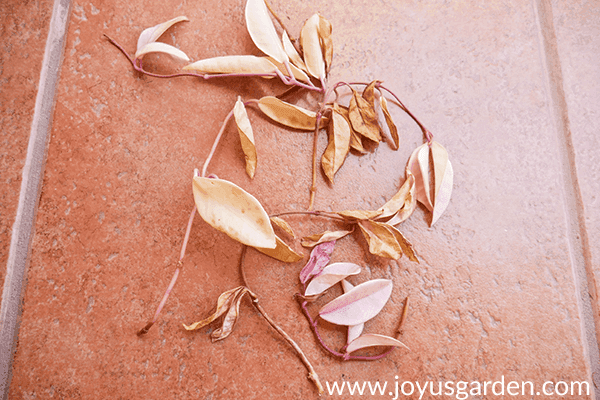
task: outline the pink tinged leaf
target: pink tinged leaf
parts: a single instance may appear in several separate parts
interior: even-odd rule
[[[378,314],[382,309],[391,295],[393,285],[391,280],[383,279],[376,279],[361,284],[355,287],[348,292],[338,297],[327,304],[319,311],[319,315],[325,320],[334,324],[349,326],[355,325],[366,322]]]
[[[364,323],[350,326],[348,326],[347,340],[347,344],[348,344],[361,335],[364,329]],[[350,283],[345,279],[341,281],[344,293],[349,292],[355,286]]]
[[[139,35],[136,51],[138,51],[143,47],[148,44],[154,42],[164,33],[172,26],[176,23],[183,21],[190,21],[187,17],[183,16],[179,16],[170,20],[152,27],[146,29]]]
[[[429,160],[429,147],[426,143],[416,148],[411,155],[407,167],[415,177],[416,199],[424,205],[430,212],[434,209],[431,201],[430,192]]]
[[[161,42],[152,42],[147,44],[137,51],[135,55],[135,59],[140,59],[145,55],[151,53],[164,53],[169,55],[177,59],[184,61],[189,61],[189,57],[182,51],[175,47]]]
[[[305,291],[305,295],[306,297],[319,295],[334,285],[350,275],[356,275],[361,272],[361,268],[358,264],[338,262],[340,263],[333,263],[327,266],[311,280]]]
[[[366,334],[354,339],[347,347],[345,352],[350,353],[365,348],[377,346],[396,347],[402,347],[408,349],[408,347],[401,342],[394,338],[382,335],[376,334]]]
[[[335,246],[335,240],[331,241],[325,242],[315,246],[311,252],[309,260],[307,264],[303,268],[300,273],[300,280],[303,284],[307,282],[313,275],[318,275],[329,262],[330,258]]]
[[[264,0],[248,0],[246,4],[245,15],[247,29],[255,45],[264,53],[281,63],[288,61],[288,57],[279,38],[274,26],[267,7]]]
[[[453,169],[450,161],[448,161],[444,173],[438,194],[436,195],[432,221],[431,224],[432,225],[438,220],[449,204],[452,191],[453,183]]]

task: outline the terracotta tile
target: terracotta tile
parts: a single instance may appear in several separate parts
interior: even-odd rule
[[[201,166],[224,117],[231,110],[238,94],[248,99],[286,90],[273,82],[233,79],[205,82],[189,78],[162,80],[134,74],[124,57],[101,36],[107,32],[133,53],[138,34],[146,27],[181,14],[191,19],[167,32],[165,41],[184,49],[194,60],[226,54],[258,54],[245,30],[242,2],[156,3],[107,0],[74,4],[54,121],[9,398],[147,398],[268,399],[317,397],[304,368],[289,348],[246,302],[233,335],[212,345],[206,329],[188,334],[180,326],[208,315],[220,293],[242,283],[237,266],[242,246],[196,219],[182,275],[157,325],[142,340],[134,334],[151,316],[170,279],[193,202],[190,188],[193,168]],[[429,216],[420,208],[400,228],[417,248],[422,263],[385,260],[368,254],[365,241],[357,234],[339,242],[332,259],[356,261],[366,269],[354,282],[383,277],[394,280],[392,298],[380,316],[367,324],[367,331],[393,335],[405,296],[411,296],[411,309],[402,339],[412,351],[397,351],[380,361],[343,363],[329,357],[318,347],[292,296],[299,288],[297,276],[303,262],[286,266],[249,251],[246,262],[248,280],[266,310],[302,347],[324,381],[413,381],[524,381],[576,381],[588,379],[590,373],[583,348],[561,196],[556,138],[549,113],[536,19],[530,3],[437,2],[377,5],[363,0],[346,4],[326,2],[272,2],[296,35],[303,21],[317,10],[333,22],[335,53],[331,81],[367,81],[381,78],[422,121],[448,150],[456,171],[452,203],[434,228],[428,228]],[[250,110],[259,154],[259,166],[253,182],[245,175],[242,151],[234,127],[229,126],[209,171],[237,183],[258,197],[269,213],[304,209],[308,203],[312,134],[285,130]],[[366,156],[348,158],[330,188],[320,175],[316,209],[335,210],[378,207],[398,189],[408,155],[422,140],[417,126],[395,109],[402,140],[401,150],[393,152],[385,144]],[[296,217],[288,219],[300,236],[333,227],[325,221]],[[340,345],[344,333],[324,325],[325,339]]]
[[[44,49],[52,10],[52,1],[25,2],[8,1],[0,3],[0,38],[2,38],[2,49],[0,53],[0,128],[1,132],[0,171],[2,190],[0,194],[0,287],[3,287],[12,229],[18,203],[22,172],[26,154]]]

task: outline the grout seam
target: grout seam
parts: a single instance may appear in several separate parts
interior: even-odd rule
[[[13,227],[0,309],[0,396],[7,400],[12,376],[12,364],[18,336],[22,306],[22,300],[31,250],[31,244],[34,233],[36,215],[42,186],[43,176],[51,128],[57,88],[64,51],[71,5],[71,0],[55,0],[48,32],[39,81],[25,164],[23,168],[18,207]]]
[[[598,304],[593,300],[598,298],[594,277],[588,234],[585,222],[584,204],[578,180],[576,158],[569,118],[569,112],[565,94],[558,44],[554,24],[551,0],[533,0],[534,9],[538,27],[542,61],[546,78],[546,89],[550,99],[549,110],[554,119],[554,124],[557,136],[560,163],[562,171],[561,175],[563,204],[567,229],[566,233],[569,249],[569,255],[573,272],[578,307],[581,324],[583,347],[589,368],[592,393],[592,398],[599,398],[598,388],[600,388],[600,354],[598,344],[600,332],[600,322]]]

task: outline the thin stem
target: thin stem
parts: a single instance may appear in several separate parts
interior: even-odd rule
[[[206,176],[206,172],[209,164],[216,150],[218,144],[225,130],[227,124],[233,115],[234,110],[232,108],[232,110],[226,117],[214,142],[210,152],[203,166],[201,176],[204,177]]]
[[[320,128],[321,111],[317,112],[315,127],[313,144],[312,165],[312,184],[310,190],[310,197],[308,209],[309,211],[313,209],[315,197],[317,189],[316,183],[317,181],[317,172],[318,166],[317,162],[318,142],[318,135]]]

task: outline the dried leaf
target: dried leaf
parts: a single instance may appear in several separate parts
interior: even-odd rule
[[[453,169],[448,157],[447,151],[442,145],[434,141],[431,144],[431,152],[433,160],[434,168],[435,190],[433,215],[431,225],[435,223],[446,209],[449,203],[452,191],[453,181]]]
[[[223,319],[221,327],[214,330],[211,334],[211,338],[213,342],[215,341],[222,340],[229,336],[233,330],[236,321],[239,315],[239,307],[242,299],[245,294],[250,291],[245,287],[241,287],[238,291],[227,312]]]
[[[429,146],[425,143],[414,150],[410,157],[406,168],[411,171],[415,178],[416,199],[424,205],[429,211],[433,211],[433,207],[430,194],[430,185],[431,183],[429,169]]]
[[[322,243],[337,240],[353,232],[353,231],[340,230],[338,231],[326,231],[321,234],[317,234],[309,236],[302,238],[302,243],[301,241],[302,246],[307,247],[313,247]]]
[[[237,55],[235,56],[225,56],[203,59],[183,67],[183,70],[193,71],[202,74],[258,74],[267,75],[271,74],[271,76],[263,76],[266,78],[271,78],[275,77],[276,66],[265,57],[259,57],[248,55]]]
[[[284,49],[292,63],[300,69],[304,71],[307,71],[306,65],[297,51],[295,47],[292,43],[287,32],[284,30],[282,34],[282,42]]]
[[[300,273],[300,280],[304,285],[313,275],[318,275],[329,262],[332,253],[335,245],[335,239],[327,242],[321,243],[314,247],[311,252],[309,260]]]
[[[246,4],[245,15],[247,29],[255,45],[264,53],[281,63],[284,63],[289,59],[278,36],[272,21],[267,7],[264,0],[248,0]]]
[[[351,129],[351,134],[350,145],[351,149],[353,149],[361,153],[367,153],[363,146],[361,136],[358,132],[353,129],[349,119],[349,112],[348,108],[341,106],[335,102],[333,105],[333,109],[345,117]]]
[[[301,31],[300,40],[303,52],[305,64],[310,75],[318,79],[325,80],[325,63],[321,47],[321,43],[319,35],[319,30],[320,18],[318,14],[313,14],[305,23]]]
[[[417,256],[411,243],[404,236],[399,230],[392,226],[386,224],[387,229],[391,231],[396,239],[401,248],[403,253],[412,261],[419,263]]]
[[[392,226],[373,221],[359,221],[358,225],[361,229],[369,245],[369,250],[372,254],[393,259],[399,259],[402,255],[402,249],[393,232],[387,228]]]
[[[348,326],[347,340],[347,344],[348,344],[357,338],[361,335],[364,329],[364,323]],[[355,286],[350,283],[345,279],[341,281],[344,293],[349,292]]]
[[[136,51],[138,51],[146,45],[150,43],[154,42],[173,25],[179,22],[185,21],[189,21],[188,17],[183,16],[179,16],[163,23],[154,26],[146,29],[139,36],[137,44]],[[138,58],[136,54],[136,58]]]
[[[406,173],[407,177],[396,194],[380,208],[381,214],[374,219],[381,220],[392,217],[392,218],[386,222],[390,225],[395,225],[407,219],[414,210],[416,206],[415,189],[415,179],[413,174],[407,168]]]
[[[381,140],[377,118],[374,108],[369,103],[369,102],[362,97],[352,88],[353,95],[350,101],[349,108],[349,118],[353,129],[365,137],[377,143]]]
[[[367,85],[363,91],[362,96],[367,102],[367,103],[373,107],[375,107],[375,91],[376,85],[380,84],[381,82],[382,81],[374,80]]]
[[[305,291],[305,295],[306,297],[319,295],[323,293],[323,292],[350,275],[355,275],[361,272],[361,268],[359,265],[351,263],[340,262],[336,263],[333,263],[327,266],[311,280]]]
[[[303,71],[294,65],[289,63],[290,68],[295,79],[301,82],[306,82],[306,83],[310,82],[309,76]],[[281,64],[271,57],[267,57],[268,60],[275,65],[282,74],[289,77],[289,72],[285,64]]]
[[[195,330],[203,327],[209,324],[218,318],[226,312],[229,308],[233,301],[235,297],[239,292],[242,287],[238,287],[227,291],[221,294],[218,299],[216,309],[214,313],[205,319],[190,325],[189,326],[184,324],[183,325],[186,330]]]
[[[266,212],[256,198],[238,186],[226,180],[197,177],[193,178],[193,191],[195,203],[199,213],[205,221],[216,229],[225,233],[235,240],[253,247],[276,248],[276,238],[268,216]]]
[[[261,111],[271,119],[291,128],[314,131],[316,122],[316,113],[298,106],[290,104],[272,96],[265,96],[260,99],[258,105]]]
[[[271,222],[275,224],[281,228],[287,233],[294,238],[296,237],[291,227],[286,221],[279,217],[270,217]]]
[[[368,281],[356,286],[348,292],[336,298],[321,308],[319,315],[326,321],[339,325],[351,326],[366,322],[378,314],[382,309],[391,295],[393,285],[391,280],[383,279],[377,279]]]
[[[234,116],[240,137],[242,149],[245,155],[246,171],[250,178],[254,177],[257,164],[257,152],[256,150],[253,132],[244,104],[239,95],[237,101],[234,107]]]
[[[354,340],[348,345],[346,349],[346,353],[351,353],[358,350],[365,348],[377,346],[396,347],[403,347],[407,349],[409,348],[401,342],[394,338],[382,335],[376,334],[366,334],[359,337]]]
[[[173,46],[160,42],[152,42],[147,44],[137,51],[135,55],[135,59],[140,59],[145,55],[151,53],[164,53],[183,61],[189,61],[188,56],[184,52]]]
[[[364,220],[376,218],[382,214],[382,210],[373,211],[361,210],[345,210],[347,211],[337,212],[337,214],[352,221],[360,220]]]
[[[321,160],[321,164],[327,178],[333,183],[335,173],[337,172],[344,162],[349,151],[350,147],[350,141],[351,137],[350,126],[342,114],[341,114],[334,109],[332,111],[330,124],[328,125],[329,137],[329,142]]]
[[[380,102],[376,102],[376,109],[381,110],[384,116],[388,130],[392,140],[390,143],[390,147],[396,151],[399,147],[399,137],[396,125],[393,121],[387,105],[387,101],[383,94],[380,92],[379,101]],[[383,126],[380,122],[380,128],[383,128]],[[382,118],[377,118],[380,120]]]
[[[256,247],[257,250],[271,257],[283,262],[291,263],[299,261],[303,259],[303,256],[297,253],[290,247],[281,239],[276,235],[276,247],[273,249]]]
[[[325,18],[319,15],[319,19],[318,32],[320,40],[322,53],[325,63],[325,69],[328,74],[331,66],[333,55],[333,42],[331,37],[332,31],[332,26],[330,22]]]

